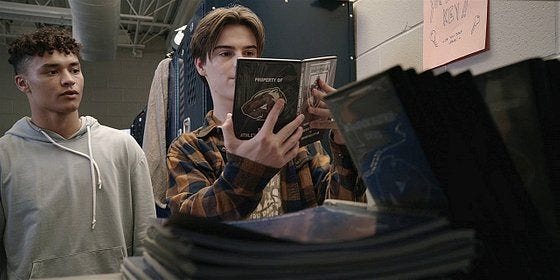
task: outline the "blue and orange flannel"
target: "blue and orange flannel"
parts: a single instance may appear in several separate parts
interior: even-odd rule
[[[319,205],[327,198],[365,202],[365,188],[358,177],[349,154],[345,146],[338,145],[331,141],[330,145],[333,156],[332,163],[319,142],[300,148],[298,155],[284,167],[280,169],[272,168],[226,152],[221,131],[217,126],[211,111],[206,116],[206,125],[190,133],[183,133],[171,143],[167,156],[167,163],[169,171],[169,187],[167,191],[167,198],[172,212],[181,212],[189,215],[213,218],[220,220],[235,220],[247,218],[258,204],[262,196],[262,191],[273,176],[280,172],[281,203],[284,213],[292,212]]]

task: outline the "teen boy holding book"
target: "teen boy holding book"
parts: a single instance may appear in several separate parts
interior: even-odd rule
[[[206,125],[192,132],[184,133],[171,143],[167,157],[167,163],[170,177],[167,195],[172,212],[221,220],[234,220],[278,215],[320,205],[327,198],[365,202],[365,190],[358,177],[341,135],[334,124],[325,103],[321,101],[319,108],[310,109],[311,113],[320,118],[310,125],[318,129],[331,129],[330,145],[333,156],[332,164],[319,142],[300,148],[299,141],[302,131],[301,124],[304,116],[299,116],[276,133],[272,131],[284,104],[283,99],[275,103],[259,133],[249,140],[239,140],[234,135],[231,114],[234,96],[236,63],[238,57],[257,57],[262,54],[265,34],[262,22],[251,10],[240,5],[227,8],[218,8],[202,18],[194,33],[189,46],[197,71],[207,83],[210,89],[214,107],[206,116]],[[320,81],[320,90],[314,90],[313,94],[319,99],[335,89]]]

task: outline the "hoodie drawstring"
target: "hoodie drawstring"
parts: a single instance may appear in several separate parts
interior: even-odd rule
[[[92,186],[92,216],[91,227],[92,231],[95,227],[96,221],[96,200],[97,200],[96,196],[97,188],[101,189],[102,182],[101,181],[100,171],[98,166],[93,157],[91,139],[91,129],[89,125],[87,125],[88,147],[88,151],[89,155],[83,153],[66,147],[61,145],[53,140],[45,131],[41,130],[40,131],[52,144],[62,149],[67,151],[81,156],[87,158],[90,162],[90,170]]]

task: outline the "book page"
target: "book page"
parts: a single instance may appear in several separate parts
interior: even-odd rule
[[[327,60],[314,60],[306,62],[303,66],[304,68],[302,72],[302,84],[300,100],[299,105],[297,110],[301,112],[304,105],[315,107],[319,104],[317,99],[316,101],[312,95],[312,90],[319,87],[318,84],[318,80],[320,79],[324,81],[329,85],[333,85],[335,76],[336,68],[336,57],[332,57]]]
[[[321,139],[324,134],[324,131],[316,130],[311,130],[308,123],[313,120],[313,116],[307,113],[309,107],[317,107],[320,100],[317,100],[312,94],[313,89],[319,88],[318,81],[319,79],[325,81],[327,84],[332,86],[335,78],[337,58],[333,56],[331,57],[326,57],[308,60],[303,65],[300,92],[298,102],[298,107],[297,111],[305,115],[305,119],[303,124],[304,134],[300,140],[304,145]]]

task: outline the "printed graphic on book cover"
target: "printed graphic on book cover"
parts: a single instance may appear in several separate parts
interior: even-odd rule
[[[305,244],[331,244],[341,242],[352,241],[401,233],[409,229],[414,229],[410,235],[418,234],[425,230],[434,230],[447,224],[446,220],[438,217],[417,215],[406,213],[382,212],[371,211],[364,209],[342,209],[326,206],[319,206],[273,217],[257,219],[227,222],[231,225],[277,238]]]
[[[278,254],[309,252],[363,249],[367,247],[383,246],[398,240],[413,239],[414,243],[422,241],[421,235],[430,236],[437,233],[449,232],[449,223],[446,218],[428,215],[421,215],[410,212],[384,211],[373,211],[365,209],[342,209],[335,207],[323,205],[273,217],[249,220],[221,222],[179,214],[173,216],[164,227],[174,232],[178,242],[194,242],[208,248],[213,248],[218,250],[267,256]],[[147,236],[154,239],[162,229],[157,226],[152,226],[147,231]]]
[[[420,209],[440,211],[447,209],[447,198],[432,171],[406,113],[398,96],[394,80],[394,73],[402,74],[402,70],[397,67],[347,87],[341,89],[331,96],[327,96],[326,100],[340,129],[344,136],[351,155],[364,182],[373,196],[377,205],[382,207]]]
[[[236,136],[240,139],[249,139],[255,136],[264,123],[276,100],[283,99],[286,103],[282,112],[279,117],[273,132],[276,132],[290,122],[300,113],[304,113],[306,117],[303,124],[304,132],[300,142],[301,147],[315,141],[320,140],[324,132],[310,129],[309,124],[313,117],[307,113],[308,106],[317,106],[318,102],[311,94],[312,88],[317,87],[317,79],[322,79],[329,84],[333,83],[336,64],[336,56],[333,61],[318,59],[307,62],[285,59],[238,59],[233,115],[234,129]]]

